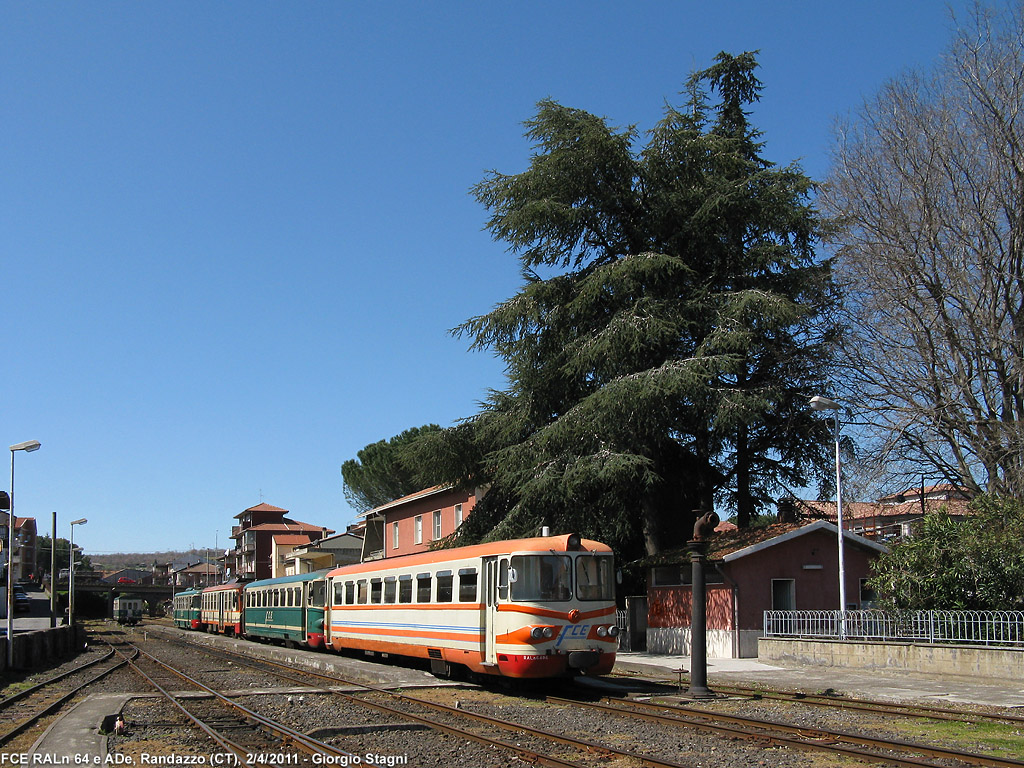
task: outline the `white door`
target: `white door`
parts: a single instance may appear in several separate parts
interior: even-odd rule
[[[495,644],[495,636],[498,629],[498,593],[497,584],[498,562],[496,558],[484,558],[484,582],[483,586],[484,608],[484,626],[485,642],[483,663],[488,664],[497,664]]]

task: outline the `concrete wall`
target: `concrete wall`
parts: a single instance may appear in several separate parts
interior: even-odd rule
[[[760,661],[772,661],[784,664],[828,666],[926,673],[930,674],[1019,681],[1024,678],[1024,649],[997,649],[973,646],[928,645],[924,644],[825,641],[761,638],[759,642],[758,657]]]
[[[691,646],[690,642],[691,632],[689,627],[647,627],[647,652],[655,654],[690,656]],[[733,632],[726,630],[709,629],[706,634],[707,652],[707,658],[730,658],[734,657],[733,646]]]
[[[707,658],[756,658],[758,654],[758,641],[762,633],[758,631],[738,631],[707,629]],[[647,652],[659,654],[690,656],[690,627],[660,627],[647,629]]]
[[[84,633],[81,627],[59,626],[57,627],[27,632],[19,632],[14,635],[13,657],[15,670],[25,670],[44,667],[55,661],[75,654],[81,649]],[[0,674],[7,671],[7,637],[0,638]]]

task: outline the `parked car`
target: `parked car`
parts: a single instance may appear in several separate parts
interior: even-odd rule
[[[127,577],[120,577],[117,581],[118,584],[135,584],[137,580]]]
[[[21,612],[29,613],[31,606],[31,601],[27,594],[23,591],[18,591],[14,590],[14,610],[16,613]]]

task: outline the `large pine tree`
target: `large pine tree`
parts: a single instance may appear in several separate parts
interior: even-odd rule
[[[807,397],[822,391],[831,332],[825,319],[834,300],[828,266],[815,258],[817,223],[808,199],[813,185],[797,166],[778,168],[761,157],[762,145],[745,109],[760,96],[754,54],[720,54],[712,67],[691,77],[685,109],[668,108],[641,151],[636,128],[616,129],[592,114],[544,100],[527,128],[536,150],[526,171],[511,176],[492,171],[474,192],[490,212],[489,231],[519,257],[525,281],[516,295],[457,329],[476,348],[493,350],[507,362],[508,388],[492,393],[478,415],[420,445],[433,468],[446,468],[450,478],[490,483],[490,491],[464,526],[463,537],[501,537],[529,532],[544,524],[604,539],[627,555],[653,552],[688,540],[696,509],[710,510],[718,499],[736,510],[742,526],[781,486],[804,484],[821,464],[828,429],[806,411]]]

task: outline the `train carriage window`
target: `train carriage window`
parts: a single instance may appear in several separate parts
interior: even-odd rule
[[[399,590],[398,599],[399,603],[412,603],[413,588],[412,574],[404,574],[399,577]]]
[[[355,603],[355,581],[350,581],[345,583],[345,604],[351,605]]]
[[[470,568],[459,570],[459,602],[477,602],[477,597],[478,577],[476,569]]]
[[[358,604],[366,604],[368,601],[368,595],[367,580],[358,580]]]
[[[294,600],[294,606],[302,606],[302,596],[301,598],[302,588],[300,587],[293,588]]]
[[[333,584],[333,602],[335,605],[339,605],[343,604],[343,591],[345,585],[339,581],[335,581]],[[346,599],[344,602],[352,603],[350,599]],[[349,581],[349,586],[352,584]]]
[[[397,580],[393,575],[384,579],[384,591],[383,602],[385,603],[392,604],[396,602],[397,584]]]
[[[436,574],[437,578],[437,585],[436,602],[441,603],[445,603],[452,602],[453,594],[453,576],[451,571],[440,571]]]
[[[427,573],[421,573],[416,576],[417,586],[417,594],[416,601],[419,603],[431,603],[431,593],[432,581],[431,574]]]
[[[326,581],[322,580],[317,580],[309,584],[309,605],[316,608],[321,608],[326,605],[327,587]]]
[[[498,570],[498,598],[501,600],[508,600],[509,576],[509,562],[507,558],[502,558],[499,563]]]
[[[381,578],[371,579],[370,586],[370,604],[379,604],[382,602],[383,590],[383,584]]]
[[[613,569],[613,558],[609,556],[601,556],[594,554],[583,554],[576,557],[576,587],[578,600],[613,600],[615,596],[615,583]]]
[[[287,608],[288,607],[292,607],[294,603],[293,602],[293,589],[288,588],[284,590],[282,597]]]

